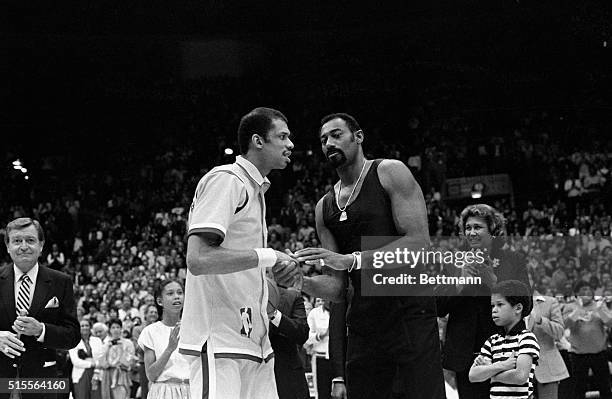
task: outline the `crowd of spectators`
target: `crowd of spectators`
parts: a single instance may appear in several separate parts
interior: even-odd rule
[[[509,173],[514,186],[514,196],[481,199],[502,212],[507,220],[508,244],[525,257],[533,285],[541,294],[571,296],[573,284],[580,280],[588,282],[597,295],[612,295],[611,192],[612,142],[606,140],[602,125],[574,113],[532,111],[490,134],[466,115],[451,117],[435,114],[436,105],[430,102],[427,106],[414,108],[411,116],[404,121],[402,134],[385,139],[384,126],[377,126],[371,115],[366,123],[366,151],[370,157],[399,158],[409,166],[423,188],[427,204],[430,232],[437,246],[456,241],[458,214],[466,203],[448,201],[445,197],[444,180],[451,177],[498,173]],[[0,213],[5,222],[21,216],[31,216],[41,221],[48,237],[41,263],[73,275],[78,317],[102,323],[118,317],[123,323],[124,337],[132,338],[140,325],[154,321],[153,293],[163,279],[185,277],[186,225],[191,198],[199,178],[215,164],[233,161],[233,155],[225,155],[224,149],[233,145],[233,139],[223,134],[222,125],[236,126],[237,113],[223,108],[199,114],[200,104],[228,87],[220,84],[191,99],[193,107],[187,132],[199,132],[205,122],[217,118],[205,139],[183,142],[170,142],[154,154],[131,154],[120,150],[98,169],[85,168],[79,172],[62,167],[67,160],[49,157],[30,183],[24,183],[20,175],[1,174],[4,188],[0,194]],[[315,204],[332,186],[336,178],[320,153],[314,138],[300,137],[288,171],[271,174],[272,187],[267,194],[269,246],[279,250],[319,246],[314,219]],[[304,119],[314,118],[315,111],[302,111],[290,124],[296,132],[316,126],[316,119],[302,126]],[[303,265],[304,274],[320,273],[317,267]],[[5,256],[0,260],[4,264],[10,260]]]

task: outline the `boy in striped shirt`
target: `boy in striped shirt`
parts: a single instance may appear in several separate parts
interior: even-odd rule
[[[476,358],[469,372],[469,378],[471,382],[481,382],[491,379],[490,394],[490,399],[509,398],[518,398],[525,399],[532,398],[534,389],[534,376],[535,366],[539,357],[539,347],[536,337],[531,331],[527,330],[523,318],[530,314],[532,307],[532,299],[528,288],[524,283],[514,280],[506,280],[493,287],[491,299],[493,321],[497,326],[502,327],[503,331],[490,337],[485,343],[481,349],[480,355]]]

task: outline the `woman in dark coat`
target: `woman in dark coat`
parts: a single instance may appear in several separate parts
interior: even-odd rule
[[[482,285],[446,285],[436,289],[438,312],[439,317],[449,316],[443,352],[443,367],[456,373],[457,387],[460,399],[489,399],[489,382],[470,383],[468,377],[469,370],[483,343],[496,332],[496,327],[492,320],[490,303],[491,287],[498,282],[509,280],[518,280],[530,287],[526,264],[518,254],[504,247],[504,219],[502,214],[489,205],[483,204],[469,205],[461,212],[459,224],[460,234],[465,237],[466,249],[474,251],[480,250],[484,252],[485,263],[467,265],[461,269],[462,276],[481,276]]]

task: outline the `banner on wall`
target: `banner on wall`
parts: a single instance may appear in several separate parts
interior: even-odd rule
[[[445,197],[448,199],[483,198],[488,196],[509,195],[513,194],[511,178],[506,174],[496,174],[494,175],[486,175],[447,179]]]

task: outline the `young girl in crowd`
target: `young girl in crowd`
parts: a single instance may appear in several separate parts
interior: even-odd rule
[[[129,398],[131,384],[130,371],[134,365],[135,357],[135,351],[134,346],[130,339],[122,338],[122,322],[118,319],[111,319],[109,322],[109,336],[105,339],[104,346],[104,352],[100,364],[102,371],[100,387],[102,399],[125,399]]]
[[[189,398],[189,367],[187,362],[177,349],[180,329],[180,320],[184,299],[184,290],[182,284],[175,280],[169,279],[163,281],[155,297],[161,316],[161,320],[145,327],[139,337],[138,344],[144,351],[144,358],[146,375],[152,383],[148,395],[148,399],[178,399]]]

